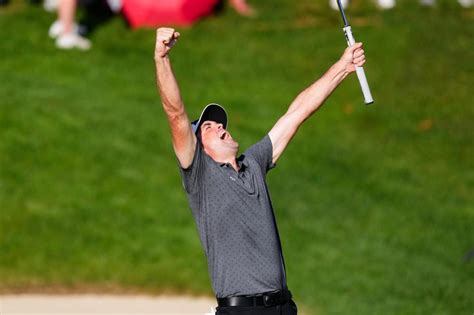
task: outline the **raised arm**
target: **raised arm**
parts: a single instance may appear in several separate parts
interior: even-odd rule
[[[346,49],[340,59],[320,78],[299,94],[291,104],[287,111],[277,122],[271,130],[269,134],[273,147],[273,163],[276,162],[286,148],[288,144],[295,134],[301,124],[322,106],[324,102],[347,75],[355,71],[355,66],[362,66],[365,62],[365,57],[361,42],[356,44]]]
[[[190,166],[193,159],[196,142],[196,137],[193,132],[181,97],[178,84],[174,75],[168,55],[170,50],[175,44],[180,34],[171,28],[158,28],[156,38],[155,54],[154,54],[156,69],[157,87],[161,96],[162,104],[168,120],[172,136],[173,148],[182,168],[186,168]]]

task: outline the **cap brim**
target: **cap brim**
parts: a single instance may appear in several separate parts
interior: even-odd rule
[[[218,123],[222,123],[225,129],[227,129],[227,114],[224,108],[218,104],[214,103],[210,103],[203,110],[199,118],[192,122],[192,128],[194,133],[198,132],[202,123],[206,121],[214,121]]]

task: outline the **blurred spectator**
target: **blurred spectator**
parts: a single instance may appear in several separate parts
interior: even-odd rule
[[[474,0],[458,0],[458,3],[465,8],[469,8],[474,7]]]
[[[47,12],[52,12],[57,11],[59,4],[59,0],[44,0],[43,2],[43,6],[44,10],[49,11]]]
[[[0,6],[4,6],[8,5],[10,1],[8,0],[0,0]],[[42,1],[40,0],[30,0],[28,1],[32,4],[37,4]]]
[[[340,9],[338,7],[337,0],[330,0],[329,3],[332,9],[336,10]],[[343,7],[343,8],[347,8],[348,4],[348,0],[342,0],[340,1]]]
[[[420,4],[427,6],[431,6],[435,5],[435,0],[420,0]]]
[[[393,8],[396,4],[396,0],[377,0],[377,5],[382,9],[389,9]],[[474,6],[474,0],[458,0],[458,2],[462,7],[469,8],[473,6]],[[436,4],[436,0],[420,0],[420,4],[427,6],[432,6]],[[331,7],[335,10],[338,10],[337,0],[330,0],[329,2]],[[348,5],[349,0],[341,0],[341,4],[342,4],[345,9]]]
[[[235,11],[241,15],[250,17],[256,15],[256,11],[253,7],[248,4],[246,0],[229,0],[229,4],[233,7]]]
[[[84,13],[79,21],[79,28],[78,30],[79,34],[83,36],[91,34],[98,26],[104,24],[112,19],[115,15],[121,11],[122,7],[122,0],[79,0],[79,3],[84,11]]]
[[[49,30],[49,37],[56,39],[56,47],[63,49],[72,49],[76,48],[82,50],[88,50],[91,46],[91,42],[79,34],[79,29],[77,23],[75,23],[75,17],[77,5],[77,0],[60,0],[58,10],[58,18],[51,26]]]
[[[465,8],[469,8],[473,6],[474,6],[474,0],[458,0],[458,2],[461,6]],[[421,5],[432,6],[436,4],[436,0],[420,0]]]
[[[377,0],[377,4],[379,8],[384,9],[390,9],[394,7],[396,3],[395,0]]]

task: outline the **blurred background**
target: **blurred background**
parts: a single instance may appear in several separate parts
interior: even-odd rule
[[[268,179],[286,260],[289,287],[305,314],[472,314],[474,310],[474,164],[473,153],[474,11],[453,0],[439,0],[431,7],[414,0],[399,0],[391,10],[381,10],[375,1],[352,0],[346,11],[356,39],[364,42],[367,60],[365,70],[376,104],[365,107],[356,75],[349,77],[328,100],[323,108],[304,124]],[[0,8],[0,294],[32,292],[37,293],[80,292],[160,294],[164,292],[212,296],[207,265],[181,183],[166,120],[155,85],[154,51],[155,29],[133,25],[121,7],[102,20],[80,5],[74,15],[78,36],[89,42],[87,49],[65,49],[47,35],[58,16],[55,10],[45,11],[43,2],[12,0]],[[305,0],[249,0],[252,11],[243,16],[227,2],[187,23],[174,22],[182,37],[170,55],[189,116],[197,117],[206,103],[217,102],[227,107],[230,118],[229,129],[243,150],[266,134],[298,93],[318,77],[338,59],[346,46],[340,16],[327,1]]]

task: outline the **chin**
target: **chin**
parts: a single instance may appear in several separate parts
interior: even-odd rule
[[[238,143],[234,141],[233,141],[232,145],[237,151],[239,148],[239,143]]]
[[[239,148],[239,144],[236,142],[234,141],[230,143],[226,143],[226,147],[228,151],[229,149],[229,153],[232,152],[232,155],[237,155]]]

